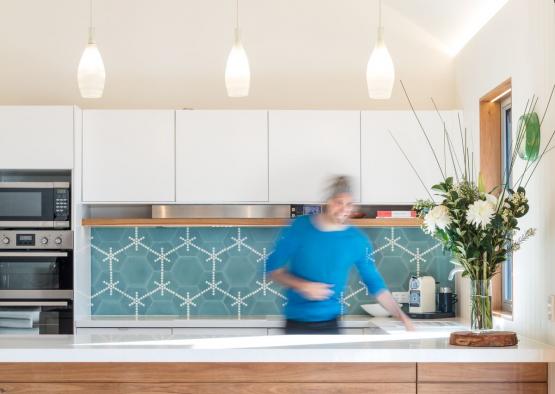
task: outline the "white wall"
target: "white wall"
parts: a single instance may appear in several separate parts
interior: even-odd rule
[[[478,141],[479,123],[479,98],[506,79],[512,77],[513,124],[516,129],[517,117],[523,112],[527,99],[536,93],[540,98],[537,108],[543,111],[551,88],[555,81],[555,5],[552,0],[510,0],[506,6],[480,31],[458,55],[455,62],[459,106],[463,108],[466,126],[475,133],[475,141]],[[498,320],[498,324],[508,329],[515,329],[525,336],[555,344],[555,325],[547,320],[546,303],[549,294],[555,294],[555,184],[553,176],[555,168],[555,152],[552,152],[536,171],[534,179],[527,187],[531,210],[521,223],[521,228],[536,227],[538,231],[536,237],[524,245],[522,250],[514,255],[514,292],[513,321]],[[548,136],[555,127],[555,103],[553,103],[542,129],[543,136]],[[465,291],[460,297],[463,301],[469,297]],[[468,318],[468,309],[463,307],[463,314]]]
[[[0,38],[1,69],[0,76],[0,104],[76,104],[82,108],[197,109],[244,108],[259,109],[407,109],[407,103],[397,82],[392,100],[372,100],[368,98],[365,75],[367,60],[376,40],[377,20],[377,0],[240,0],[243,42],[249,57],[252,72],[251,93],[248,98],[231,99],[226,96],[224,81],[225,62],[232,44],[235,0],[94,0],[94,10],[97,42],[105,63],[107,75],[104,98],[96,100],[80,99],[76,75],[79,60],[87,41],[89,2],[85,0],[0,0]],[[453,59],[430,34],[384,2],[385,39],[396,65],[397,77],[404,80],[418,108],[433,109],[429,97],[433,96],[442,109],[455,109]]]

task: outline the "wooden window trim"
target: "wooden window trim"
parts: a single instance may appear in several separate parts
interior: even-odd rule
[[[490,190],[501,183],[502,148],[501,111],[501,100],[491,101],[495,98],[512,87],[512,83],[511,78],[509,78],[480,98],[479,106],[480,110],[480,171],[484,179],[486,189]],[[502,281],[501,271],[492,278],[492,307],[495,316],[511,320],[513,316],[513,311],[508,311],[503,309]],[[513,299],[514,297],[514,285],[513,287]]]

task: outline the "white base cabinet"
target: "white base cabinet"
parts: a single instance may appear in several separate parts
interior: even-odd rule
[[[73,169],[74,115],[74,106],[0,106],[0,169]]]
[[[83,115],[83,202],[116,202],[120,203],[155,202],[175,202],[175,111],[169,110],[84,110]]]
[[[119,336],[124,336],[128,335],[131,336],[135,335],[158,336],[168,336],[172,335],[172,328],[142,328],[132,327],[134,328],[126,327],[103,327],[99,328],[77,327],[76,330],[76,334],[83,335],[96,335]]]

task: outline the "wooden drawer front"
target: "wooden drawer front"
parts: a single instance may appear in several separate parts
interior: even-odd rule
[[[420,394],[443,394],[447,393],[452,394],[474,394],[478,393],[497,394],[547,394],[547,383],[419,383],[417,392]]]
[[[52,383],[45,384],[33,383],[9,383],[0,385],[0,393],[7,394],[34,394],[38,393],[47,394],[72,393],[95,394],[105,394],[109,393],[126,394],[148,393],[153,394],[211,394],[215,393],[240,394],[319,394],[323,393],[346,394],[416,394],[415,383],[310,383],[211,383],[168,383],[164,384],[158,383]]]
[[[547,363],[418,363],[418,382],[525,382],[547,382]]]
[[[412,363],[190,363],[22,363],[0,363],[0,382],[160,382],[306,382],[323,383],[346,382],[382,382],[407,383],[416,382],[416,364]]]

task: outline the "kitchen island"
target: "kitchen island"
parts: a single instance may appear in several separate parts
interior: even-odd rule
[[[547,365],[555,360],[555,348],[523,337],[517,346],[508,348],[462,348],[449,346],[447,332],[416,331],[411,333],[396,332],[380,335],[302,336],[272,336],[197,338],[182,336],[117,336],[95,335],[20,337],[0,337],[0,393],[48,393],[71,392],[96,393],[144,393],[240,393],[316,393],[323,392],[346,393],[417,393],[474,393],[480,390],[489,393],[547,393]]]

